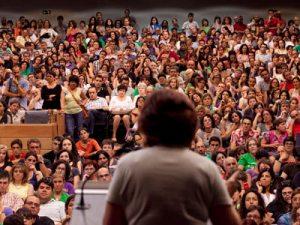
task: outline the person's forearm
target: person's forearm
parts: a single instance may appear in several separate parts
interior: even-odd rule
[[[274,164],[273,169],[274,173],[277,174],[280,172],[282,162],[277,160],[276,160]]]
[[[40,163],[40,170],[42,173],[44,177],[46,177],[50,176],[51,172],[45,165],[44,163]]]
[[[5,95],[9,97],[20,97],[20,94],[16,93],[13,93],[9,91],[5,91]]]

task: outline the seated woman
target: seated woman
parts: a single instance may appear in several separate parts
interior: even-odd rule
[[[205,146],[208,147],[209,145],[209,141],[210,137],[215,136],[219,138],[221,141],[221,133],[219,129],[215,127],[215,124],[213,118],[210,114],[206,114],[202,119],[200,123],[200,128],[197,132],[197,136],[203,140]]]
[[[33,185],[33,187],[37,187],[36,186],[39,180],[43,178],[43,176],[42,172],[36,169],[36,164],[38,161],[38,157],[35,153],[30,151],[31,152],[27,152],[27,153],[25,156],[25,165],[29,172],[28,175],[28,179],[29,183]]]
[[[67,200],[69,196],[70,195],[66,193],[64,189],[65,185],[65,181],[64,177],[62,173],[55,173],[52,175],[54,187],[53,190],[53,199],[55,199],[57,201],[61,201],[65,203]]]
[[[28,171],[27,167],[23,164],[17,164],[13,166],[11,172],[11,181],[9,185],[9,191],[10,193],[14,193],[16,194],[24,200],[30,195],[33,195],[34,191],[32,184],[31,185],[28,181]]]
[[[66,169],[62,169],[60,170],[65,170],[65,180],[70,183],[73,184],[74,188],[77,188],[79,184],[81,174],[77,166],[76,161],[75,162],[72,155],[69,151],[65,150],[62,150],[58,155],[58,161],[55,162],[52,168],[52,173],[55,173],[56,170],[59,165],[61,165],[60,169],[64,167]],[[69,170],[69,174],[68,172]]]
[[[101,148],[98,143],[95,139],[89,137],[89,133],[86,128],[81,128],[79,131],[80,140],[76,143],[77,150],[80,157],[89,158],[94,157],[97,152],[101,150]]]
[[[255,190],[249,189],[251,190],[246,191],[243,195],[240,204],[240,210],[239,208],[241,218],[244,219],[246,218],[247,214],[247,210],[252,206],[258,206],[263,207],[264,210],[265,208],[265,204],[261,194]]]
[[[253,125],[253,129],[257,130],[260,134],[261,137],[263,133],[264,133],[271,130],[273,127],[273,122],[275,119],[274,113],[270,110],[266,109],[264,109],[260,115],[258,113],[257,115],[262,117],[262,121],[259,123],[258,124],[256,120],[254,120]]]
[[[0,102],[0,124],[7,124],[12,123],[12,120],[11,115],[7,110],[7,106],[5,102],[1,101]]]
[[[276,220],[273,222],[277,224],[278,219],[284,214],[289,212],[289,210],[291,207],[291,199],[293,191],[292,185],[290,181],[282,181],[278,186],[276,192],[276,197],[268,206],[266,210],[269,212],[270,212],[274,215],[272,217]]]
[[[59,155],[61,155],[61,154],[64,150],[68,151],[69,159],[71,159],[70,164],[71,162],[70,166],[76,167],[79,171],[79,174],[81,174],[82,168],[82,162],[80,159],[75,142],[70,138],[69,137],[65,137],[60,144],[59,148],[60,150],[59,154],[57,157],[57,159],[59,159]]]
[[[261,147],[267,150],[268,150],[270,155],[274,155],[279,145],[283,145],[284,139],[288,137],[288,132],[287,132],[285,120],[281,118],[275,120],[274,125],[275,130],[272,130],[265,132],[261,141]]]
[[[257,140],[253,138],[251,138],[247,140],[246,145],[246,153],[242,154],[240,157],[238,162],[240,171],[241,170],[247,170],[255,167],[257,163],[257,161],[256,157],[258,150],[259,152]]]
[[[258,192],[261,193],[262,196],[265,204],[265,206],[267,206],[275,199],[274,188],[276,187],[275,180],[275,175],[272,168],[269,169],[266,169],[261,171],[258,175],[256,183],[254,183],[255,186],[251,188],[253,188],[257,189]]]
[[[123,120],[126,130],[127,131],[129,131],[130,127],[130,119],[129,114],[130,112],[134,107],[132,100],[129,96],[126,96],[127,87],[123,85],[119,85],[117,89],[118,93],[118,95],[117,96],[113,96],[111,100],[109,105],[109,109],[114,116],[113,117],[113,129],[112,140],[116,142],[117,141],[116,136],[120,123],[121,120]]]
[[[104,150],[100,150],[98,153],[98,157],[97,164],[98,162],[98,167],[109,167],[110,163],[110,155],[105,151]]]
[[[13,165],[11,161],[9,159],[8,153],[8,149],[6,145],[4,145],[0,144],[0,172],[5,170],[9,172],[10,172],[11,169]]]

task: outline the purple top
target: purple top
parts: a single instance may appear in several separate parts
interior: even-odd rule
[[[65,182],[64,189],[64,190],[67,194],[71,195],[75,194],[75,190],[73,186],[70,182]]]

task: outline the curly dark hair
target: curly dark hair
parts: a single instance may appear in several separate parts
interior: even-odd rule
[[[250,193],[254,193],[257,197],[258,201],[258,205],[264,208],[262,209],[265,209],[265,204],[263,199],[260,193],[257,191],[253,189],[249,189],[251,190],[246,191],[242,197],[240,205],[240,215],[242,219],[246,218],[248,208],[247,210],[246,205],[246,196]]]

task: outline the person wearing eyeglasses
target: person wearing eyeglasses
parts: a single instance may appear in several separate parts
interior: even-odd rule
[[[280,225],[287,225],[294,224],[292,220],[293,220],[291,211],[292,212],[296,209],[300,207],[300,190],[298,187],[297,189],[293,191],[291,200],[292,210],[282,215],[278,220],[277,224]]]
[[[38,216],[40,209],[40,199],[35,195],[31,195],[26,198],[24,203],[24,207],[30,210],[33,215],[35,215],[35,221],[34,225],[54,225],[53,219],[52,221],[49,217],[43,216]]]
[[[293,191],[292,183],[289,181],[283,181],[279,183],[278,182],[278,187],[276,191],[276,198],[268,205],[266,209],[267,211],[272,213],[275,220],[274,223],[277,223],[278,219],[284,214],[289,212],[291,208],[292,197]]]
[[[244,117],[242,120],[242,126],[236,130],[232,132],[230,144],[230,147],[231,151],[234,151],[238,149],[238,147],[243,146],[245,146],[246,142],[249,138],[258,138],[259,134],[256,130],[252,129],[252,119],[248,117]]]

